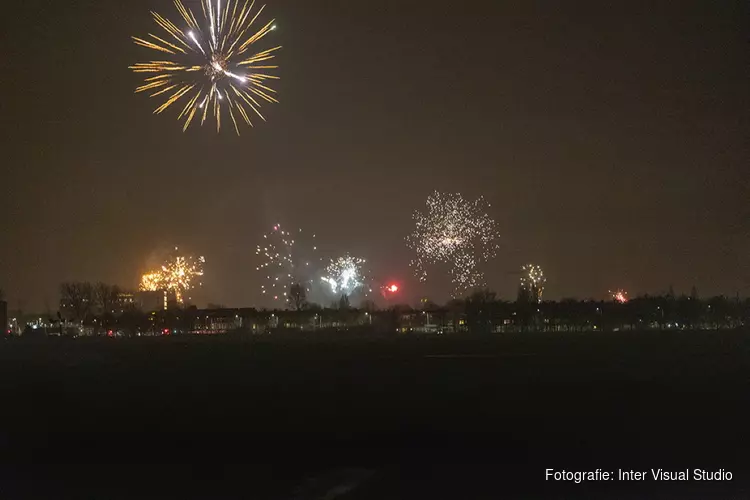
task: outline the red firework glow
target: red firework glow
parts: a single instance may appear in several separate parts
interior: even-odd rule
[[[381,287],[381,293],[383,297],[387,299],[399,292],[400,288],[398,284],[392,283]]]
[[[623,304],[628,302],[628,294],[625,290],[618,289],[618,290],[614,292],[610,291],[613,300],[618,303]]]

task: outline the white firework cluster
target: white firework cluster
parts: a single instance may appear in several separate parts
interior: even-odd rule
[[[286,302],[291,285],[298,284],[304,286],[309,294],[313,275],[320,259],[316,259],[317,246],[314,233],[309,240],[301,228],[293,232],[282,229],[281,224],[276,224],[270,233],[264,235],[263,244],[257,246],[255,254],[263,258],[263,262],[255,269],[265,275],[265,281],[261,286],[262,294],[271,295],[274,300]]]
[[[539,265],[529,264],[522,267],[522,275],[520,279],[522,289],[526,291],[532,301],[541,302],[543,297],[544,287],[546,280],[542,269]]]
[[[326,268],[323,276],[321,280],[334,295],[343,295],[350,296],[356,292],[363,292],[366,297],[371,291],[368,283],[369,281],[365,259],[353,257],[348,254],[337,259],[332,259],[330,263]]]
[[[496,253],[499,235],[496,222],[485,211],[491,206],[481,197],[472,201],[464,199],[461,194],[441,193],[436,191],[426,200],[427,212],[416,211],[413,217],[416,225],[414,232],[407,237],[407,246],[416,252],[416,258],[412,260],[411,265],[420,281],[427,281],[427,266],[438,264],[446,264],[450,266],[450,272],[454,286],[453,295],[457,296],[473,288],[485,286],[484,274],[479,268],[480,264],[493,258]]]

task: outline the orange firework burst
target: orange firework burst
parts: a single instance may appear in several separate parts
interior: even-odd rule
[[[160,270],[156,270],[143,275],[139,287],[141,291],[169,291],[174,293],[179,303],[183,303],[185,293],[196,286],[195,281],[204,274],[203,269],[205,258],[179,255],[177,247],[174,254],[162,265]],[[201,282],[196,285],[200,286]]]

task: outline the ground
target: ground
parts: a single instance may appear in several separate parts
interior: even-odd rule
[[[229,498],[324,498],[332,488],[348,498],[525,498],[549,494],[578,498],[620,492],[666,494],[665,498],[685,498],[690,492],[722,499],[724,494],[748,495],[749,462],[742,442],[748,423],[747,395],[750,378],[750,336],[745,332],[620,333],[372,338],[286,339],[193,338],[9,341],[0,344],[0,376],[7,445],[20,464],[31,460],[148,462],[179,459],[212,465],[171,471],[181,486],[204,481],[185,490],[200,497]],[[545,468],[575,470],[724,469],[734,472],[731,483],[599,483],[579,485],[544,482]],[[228,474],[219,464],[226,461],[259,463]],[[126,499],[131,480],[118,487]],[[312,487],[303,479],[324,477]],[[230,496],[239,489],[251,496]]]

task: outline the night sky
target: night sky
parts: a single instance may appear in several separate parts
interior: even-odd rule
[[[3,163],[0,185],[0,281],[12,308],[56,310],[61,280],[106,281],[133,288],[155,252],[178,244],[207,258],[205,285],[199,300],[233,306],[261,305],[254,246],[274,222],[310,229],[335,253],[351,252],[369,259],[375,276],[403,281],[407,303],[425,295],[441,301],[448,295],[443,280],[428,288],[412,280],[404,238],[412,228],[411,215],[434,189],[488,198],[502,235],[498,258],[486,267],[489,285],[505,298],[514,299],[520,266],[531,261],[542,266],[548,278],[546,297],[604,298],[608,289],[623,287],[631,293],[687,292],[695,284],[701,295],[750,293],[749,137],[750,5],[747,1],[550,2],[471,0],[450,3],[419,0],[268,0],[267,14],[278,19],[272,38],[285,48],[279,53],[281,104],[263,107],[268,120],[237,138],[229,126],[218,137],[214,129],[194,127],[183,135],[174,110],[154,117],[155,100],[132,93],[141,80],[127,69],[131,63],[151,59],[151,51],[135,46],[129,36],[156,32],[148,10],[178,17],[170,0],[22,1],[4,7],[1,114]]]

